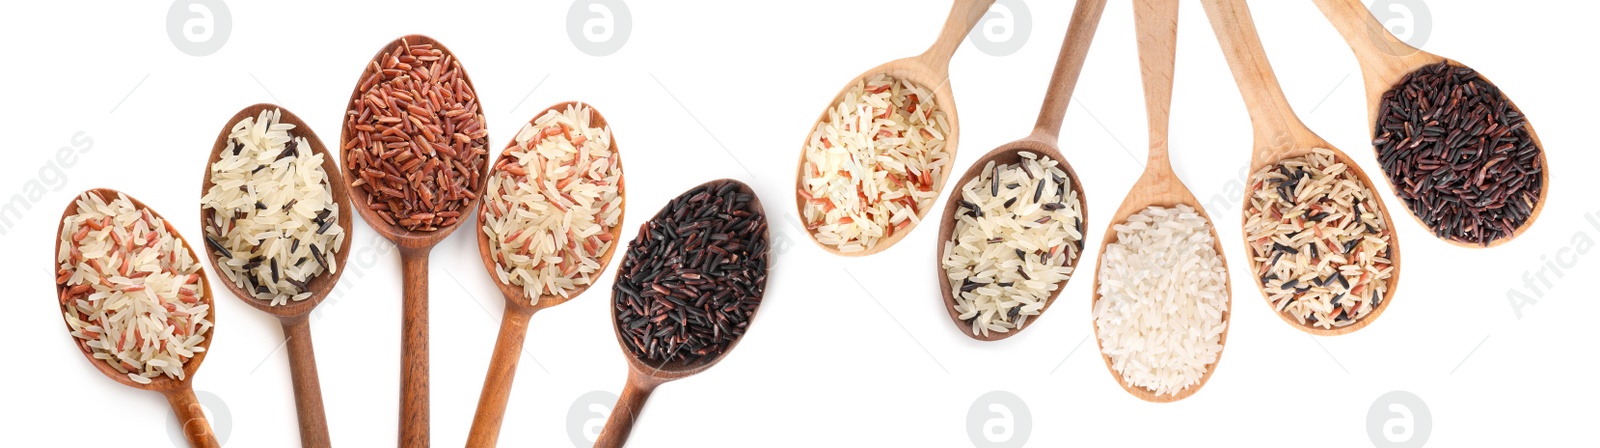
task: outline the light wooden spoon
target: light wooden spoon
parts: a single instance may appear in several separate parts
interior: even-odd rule
[[[893,78],[906,80],[935,91],[934,101],[940,111],[945,112],[949,126],[949,132],[945,139],[948,160],[955,160],[960,133],[955,101],[949,83],[949,62],[963,40],[996,0],[956,0],[939,36],[933,45],[921,55],[892,61],[868,70],[845,85],[823,110],[818,119],[807,126],[805,142],[809,142],[817,124],[828,120],[830,111],[858,84],[880,74],[887,74]],[[892,246],[914,230],[916,225],[930,210],[917,210],[917,219],[906,228],[880,239],[872,246],[858,252],[844,253],[817,240],[816,233],[808,229],[808,238],[829,253],[846,256],[866,256],[878,253]],[[796,169],[795,184],[797,215],[804,220],[806,199],[798,193],[803,191],[806,165],[806,151],[803,143]],[[941,191],[950,171],[948,165],[933,181],[933,191]]]
[[[702,372],[718,363],[736,348],[742,337],[735,339],[714,358],[700,360],[691,364],[685,364],[680,361],[658,364],[645,361],[628,351],[624,339],[624,329],[619,326],[616,306],[608,306],[611,310],[611,319],[618,344],[623,347],[623,351],[629,367],[629,373],[624,387],[615,406],[611,409],[607,422],[593,446],[603,448],[617,448],[625,444],[648,398],[658,386],[668,382],[688,377]],[[705,183],[696,188],[731,182],[737,185],[737,192],[751,196],[748,206],[760,222],[767,222],[765,210],[754,190],[742,182],[730,179],[721,179]],[[762,241],[770,241],[770,228],[762,236]],[[620,278],[621,270],[620,266],[616,275]]]
[[[960,318],[960,313],[956,311],[956,296],[942,262],[945,257],[945,243],[952,239],[963,186],[981,174],[990,161],[1000,165],[1020,163],[1022,151],[1036,153],[1043,159],[1055,160],[1067,175],[1071,188],[1078,196],[1083,216],[1076,228],[1081,236],[1085,234],[1088,207],[1087,200],[1078,177],[1072,167],[1058,150],[1058,138],[1064,117],[1107,0],[1078,0],[1075,7],[1040,113],[1032,133],[1026,137],[1003,145],[987,153],[969,168],[954,186],[941,217],[941,227],[937,241],[935,264],[940,289],[949,317],[962,333],[981,341],[998,341],[1019,333],[1030,325],[1004,332],[990,332],[986,334],[973,334],[971,323]],[[1043,315],[1065,287],[1070,278],[1061,282],[1032,321]],[[1077,256],[1069,260],[1069,267],[1075,267],[1082,254],[1083,242],[1080,238],[1076,250]]]
[[[466,167],[479,173],[477,181],[468,183],[473,193],[472,199],[460,207],[460,218],[454,224],[429,231],[412,231],[396,225],[390,225],[369,206],[373,202],[366,190],[352,186],[348,188],[353,207],[377,233],[395,243],[400,252],[404,282],[401,369],[401,412],[399,426],[400,444],[406,446],[426,446],[430,441],[429,367],[428,332],[428,255],[431,249],[464,223],[477,205],[486,183],[487,163],[485,159],[480,166]],[[456,59],[451,51],[438,41],[423,35],[408,35],[386,44],[373,56],[372,61],[380,61],[384,53],[405,42],[412,44],[430,44],[452,59]],[[349,167],[349,153],[356,143],[348,125],[341,127],[341,165]],[[368,62],[346,106],[354,105],[364,93],[360,85],[375,73],[373,64]],[[477,101],[476,91],[467,73],[463,70],[459,75]],[[360,177],[347,174],[345,181],[352,183]],[[477,110],[483,110],[480,102]]]
[[[1285,322],[1310,334],[1328,336],[1346,334],[1365,327],[1378,318],[1391,303],[1400,280],[1401,268],[1400,245],[1386,206],[1377,195],[1369,177],[1349,156],[1315,134],[1300,121],[1288,103],[1266,56],[1248,8],[1242,0],[1203,0],[1203,5],[1241,92],[1254,129],[1254,149],[1249,172],[1254,173],[1281,160],[1307,155],[1319,147],[1333,151],[1336,161],[1343,164],[1373,195],[1370,201],[1389,229],[1389,256],[1393,267],[1385,297],[1369,314],[1349,325],[1331,328],[1323,328],[1301,323],[1285,313],[1274,311]],[[1261,272],[1261,261],[1246,245],[1250,273]],[[1241,209],[1241,223],[1248,222],[1247,206]],[[1259,280],[1254,282],[1265,298],[1269,296]],[[1251,240],[1247,232],[1242,232],[1244,241]],[[1245,192],[1247,200],[1254,190]]]
[[[1216,254],[1226,268],[1226,258],[1214,225],[1203,207],[1172,169],[1168,153],[1168,126],[1175,65],[1179,0],[1140,0],[1134,2],[1135,20],[1142,77],[1146,100],[1150,142],[1149,155],[1145,170],[1115,214],[1103,238],[1099,256],[1100,264],[1104,263],[1106,246],[1118,237],[1115,227],[1126,222],[1131,216],[1151,207],[1172,208],[1180,204],[1192,207],[1208,224]],[[1197,383],[1183,389],[1176,394],[1158,395],[1148,388],[1132,385],[1113,367],[1111,359],[1100,344],[1098,320],[1094,320],[1097,346],[1108,369],[1122,388],[1135,397],[1152,402],[1173,402],[1189,397],[1205,385],[1216,369],[1222,353],[1218,351],[1218,359],[1206,366],[1206,372]],[[1219,342],[1225,349],[1231,315],[1231,283],[1224,274],[1224,291],[1227,296],[1227,309],[1222,314],[1223,329]],[[1091,306],[1091,320],[1096,306],[1100,299],[1100,265],[1096,265]]]
[[[578,285],[565,296],[554,294],[541,295],[536,301],[526,297],[522,288],[500,282],[495,274],[498,264],[490,247],[488,235],[480,229],[475,229],[482,261],[505,299],[504,315],[466,446],[494,446],[497,442],[531,316],[537,311],[564,303],[579,296],[594,284]],[[553,106],[535,115],[530,124],[551,111],[562,112],[573,106],[584,107],[591,111],[591,127],[608,128],[608,123],[596,108],[577,102],[565,102]],[[610,231],[612,244],[597,260],[600,267],[595,273],[596,277],[607,268],[617,247],[621,245],[622,224],[620,220]],[[620,151],[613,131],[611,135],[611,150],[619,156],[618,195],[623,199],[618,208],[625,212],[626,202],[625,178],[621,170]],[[507,147],[493,166],[497,167],[510,156],[517,143],[515,137],[508,142]],[[490,206],[480,207],[480,224]]]
[[[185,438],[192,447],[215,448],[220,446],[194,392],[191,383],[207,354],[215,335],[216,310],[208,279],[201,268],[200,301],[209,307],[208,319],[214,324],[199,346],[206,350],[194,353],[194,357],[184,362],[184,379],[178,380],[162,375],[150,379],[150,384],[137,383],[102,360],[93,358],[93,351],[80,339],[73,337],[75,344],[90,363],[103,374],[120,384],[142,390],[158,392],[164,395],[178,420]],[[162,221],[167,231],[184,247],[191,259],[198,260],[192,248],[173,226],[171,222],[137,199],[111,189],[99,188],[86,191],[109,203],[120,195],[127,198],[136,209],[148,210],[152,216]],[[73,197],[57,222],[58,230],[55,242],[61,241],[62,222],[77,211],[76,199],[82,194]],[[59,282],[56,286],[58,297],[64,296],[67,291]],[[59,309],[70,334],[72,326],[64,320],[66,307],[62,305]],[[59,264],[53,256],[51,272],[57,272]]]
[[[1459,62],[1414,48],[1395,37],[1357,0],[1313,0],[1346,41],[1357,57],[1363,76],[1369,108],[1369,133],[1375,135],[1385,93],[1404,80],[1406,76],[1420,69],[1444,63],[1454,67],[1467,67]],[[1440,238],[1448,243],[1467,248],[1479,248],[1494,247],[1514,239],[1530,228],[1540,215],[1549,195],[1549,165],[1544,148],[1530,121],[1525,121],[1525,128],[1538,151],[1542,182],[1538,197],[1527,219],[1510,233],[1485,245],[1448,238]],[[1432,229],[1407,205],[1409,213],[1425,229]],[[1384,178],[1394,192],[1400,189],[1386,174]],[[1494,83],[1480,73],[1478,77],[1492,85]],[[1512,103],[1511,108],[1520,114],[1521,110]]]
[[[246,118],[258,118],[263,110],[279,110],[280,122],[295,125],[290,135],[306,138],[311,153],[323,155],[322,168],[327,175],[333,201],[339,209],[338,224],[345,232],[344,240],[331,257],[337,272],[325,271],[306,282],[312,296],[302,301],[294,301],[275,307],[267,301],[256,299],[253,294],[228,281],[226,276],[220,276],[223,285],[244,303],[279,318],[284,334],[294,391],[302,445],[308,447],[326,447],[331,445],[322,398],[311,336],[309,316],[313,309],[330,294],[343,272],[352,239],[352,221],[346,185],[333,157],[308,125],[287,109],[271,104],[255,104],[241,110],[228,120],[219,133],[207,162],[201,192],[202,197],[214,186],[211,168],[231,146],[228,138],[234,125]],[[200,215],[203,235],[211,227],[214,211],[202,206]],[[205,243],[206,260],[215,271],[221,273],[214,248]]]

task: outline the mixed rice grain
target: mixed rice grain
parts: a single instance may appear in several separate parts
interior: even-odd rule
[[[946,138],[952,131],[945,112],[938,110],[932,90],[909,81],[880,74],[858,82],[827,114],[827,119],[818,123],[807,142],[797,193],[806,227],[818,242],[844,253],[862,252],[874,247],[883,239],[908,230],[932,207],[947,172],[950,155],[946,148]]]
[[[1254,273],[1275,309],[1304,324],[1326,329],[1351,325],[1372,313],[1381,303],[1390,286],[1392,272],[1392,234],[1380,211],[1377,196],[1328,150],[1320,148],[1305,156],[1282,160],[1253,174],[1244,227],[1249,239],[1250,255],[1259,269]]]
[[[622,169],[619,154],[614,151],[610,127],[597,127],[591,122],[592,108],[578,103],[562,111],[552,110],[522,128],[491,174],[480,215],[481,229],[488,238],[489,249],[496,264],[495,272],[500,283],[522,287],[525,298],[535,302],[543,295],[567,296],[576,287],[591,284],[602,267],[600,257],[614,246],[613,231],[622,222]]]
[[[254,297],[275,306],[305,300],[312,295],[308,282],[321,273],[337,271],[336,253],[346,237],[345,231],[339,224],[339,206],[333,197],[331,183],[323,167],[325,154],[314,153],[306,138],[293,134],[295,125],[281,122],[281,110],[263,110],[258,117],[247,117],[232,126],[226,147],[217,161],[209,167],[213,184],[201,200],[205,221],[205,242],[220,271],[229,282]]]
[[[1051,296],[1072,275],[1074,261],[1082,251],[1082,214],[1081,202],[1070,178],[1054,159],[1041,159],[1033,152],[1021,151],[1019,163],[999,165],[992,161],[976,176],[959,189],[958,207],[951,241],[944,242],[944,256],[941,262],[953,296],[958,317],[971,325],[972,334],[986,336],[993,332],[1004,333],[1024,326],[1029,317],[1040,314]]]
[[[108,202],[95,192],[85,192],[74,201],[75,212],[63,219],[57,250],[57,285],[62,313],[79,347],[139,384],[149,384],[152,378],[162,375],[179,380],[185,379],[184,363],[205,350],[202,344],[213,324],[208,318],[210,307],[203,299],[205,277],[198,262],[191,257],[185,242],[162,220],[148,210],[137,207],[122,194]]]

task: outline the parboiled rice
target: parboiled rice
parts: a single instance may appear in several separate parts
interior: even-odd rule
[[[1223,318],[1228,309],[1227,275],[1223,260],[1217,252],[1209,223],[1190,206],[1180,204],[1174,208],[1150,207],[1130,216],[1126,222],[1115,225],[1116,240],[1108,242],[1100,262],[1098,297],[1094,305],[1094,317],[1102,351],[1111,361],[1112,366],[1129,385],[1146,388],[1157,395],[1173,395],[1198,383],[1222,352],[1221,336],[1229,323]]]
[[[329,179],[323,168],[325,154],[314,153],[307,140],[292,133],[296,125],[281,122],[281,110],[263,110],[258,117],[247,117],[233,125],[226,148],[217,161],[209,167],[213,184],[201,200],[203,209],[210,212],[204,231],[210,254],[216,257],[216,265],[227,280],[253,296],[274,306],[305,300],[312,295],[307,282],[323,272],[337,272],[336,253],[347,235],[339,223],[339,208],[333,196]]]
[[[612,231],[622,221],[621,170],[620,155],[614,151],[610,128],[591,126],[591,108],[580,103],[561,111],[552,110],[523,127],[491,174],[480,218],[496,268],[497,280],[504,284],[522,286],[526,298],[535,302],[544,294],[565,297],[578,286],[591,284],[601,268],[600,257],[614,245]]]
[[[1316,149],[1309,155],[1284,160],[1253,174],[1244,227],[1249,239],[1250,255],[1260,268],[1253,274],[1261,283],[1275,309],[1292,317],[1298,322],[1324,328],[1345,327],[1367,316],[1381,304],[1394,269],[1389,257],[1392,240],[1375,194],[1326,149]]]
[[[949,162],[945,139],[951,131],[945,112],[938,110],[931,90],[909,81],[880,74],[858,82],[815,128],[805,147],[804,166],[797,190],[798,200],[802,201],[805,226],[821,244],[834,247],[841,253],[861,252],[874,247],[881,240],[914,226],[937,199]]]
[[[946,241],[942,265],[955,298],[958,317],[970,323],[974,336],[1022,328],[1030,316],[1039,315],[1049,298],[1073,273],[1072,264],[1082,249],[1082,217],[1081,202],[1068,177],[1055,160],[1039,158],[1033,153],[1022,150],[1020,163],[998,166],[991,160],[980,174],[958,190],[960,207],[950,241]]]
[[[158,374],[181,380],[186,376],[182,365],[205,348],[200,346],[213,323],[208,319],[209,307],[201,298],[205,280],[199,264],[191,257],[183,241],[161,220],[120,194],[109,203],[95,193],[86,192],[75,200],[76,211],[63,220],[57,255],[57,281],[64,318],[81,348],[138,383],[147,384]]]

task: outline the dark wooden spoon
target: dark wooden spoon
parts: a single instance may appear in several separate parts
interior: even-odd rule
[[[424,446],[430,443],[430,429],[428,326],[428,255],[431,249],[464,223],[477,204],[485,185],[487,163],[485,159],[479,166],[465,167],[478,172],[478,181],[468,184],[473,194],[472,199],[460,207],[460,218],[455,223],[429,231],[413,231],[387,222],[368,205],[374,202],[365,190],[352,185],[348,188],[352,206],[377,233],[395,243],[400,252],[404,282],[402,327],[400,444],[404,446]],[[438,41],[423,35],[407,35],[384,45],[371,60],[378,63],[385,53],[403,44],[430,44],[455,61],[453,53]],[[342,166],[349,167],[349,153],[356,143],[349,126],[342,126],[340,142]],[[354,105],[363,97],[362,83],[375,74],[375,65],[368,62],[346,106]],[[463,70],[458,74],[476,100],[476,92],[467,73]],[[348,175],[343,178],[349,183],[355,182],[358,176]]]
[[[310,330],[309,316],[313,309],[330,294],[344,270],[352,238],[352,214],[349,204],[347,186],[334,159],[310,127],[301,119],[281,106],[263,103],[246,107],[230,118],[219,133],[207,162],[201,193],[203,197],[214,185],[211,168],[230,147],[229,137],[233,126],[246,118],[259,117],[263,110],[279,110],[280,122],[294,125],[291,136],[306,138],[312,154],[323,154],[322,169],[326,172],[333,201],[339,209],[338,224],[345,232],[344,240],[334,253],[333,261],[336,272],[325,271],[306,282],[312,295],[304,300],[273,306],[267,301],[256,299],[250,291],[246,291],[220,275],[223,285],[244,303],[279,318],[285,338],[303,447],[326,447],[331,445],[322,398]],[[214,215],[214,210],[201,207],[201,232],[209,228]],[[205,245],[206,259],[216,272],[222,272],[212,247]]]
[[[504,315],[469,435],[467,446],[491,446],[496,445],[531,316],[537,311],[564,303],[579,296],[594,284],[578,285],[565,296],[554,294],[543,295],[534,300],[526,297],[523,288],[500,282],[496,277],[495,281],[505,300]],[[533,116],[531,123],[551,111],[564,111],[573,106],[587,107],[591,112],[591,127],[608,128],[607,122],[596,108],[577,102],[563,102]],[[485,267],[493,279],[497,268],[486,232],[476,229],[479,250]],[[606,269],[621,241],[623,222],[619,220],[618,225],[611,228],[612,244],[597,260],[600,266],[595,275],[597,276]],[[626,202],[626,186],[619,157],[618,195],[623,199],[618,208],[625,214]],[[504,160],[517,144],[514,137],[499,158]],[[613,131],[611,135],[611,146],[613,153],[621,155]],[[487,205],[479,210],[487,210]]]
[[[118,383],[141,390],[159,392],[165,396],[178,420],[185,438],[192,447],[216,448],[220,446],[193,390],[191,383],[201,364],[209,352],[209,348],[215,336],[216,309],[208,280],[201,267],[201,302],[209,306],[208,318],[214,325],[198,345],[206,350],[194,353],[194,357],[184,362],[184,379],[178,380],[162,375],[150,379],[150,384],[137,383],[102,360],[93,358],[93,351],[75,338],[75,344],[90,363],[101,372]],[[99,188],[85,191],[109,202],[120,195],[127,198],[137,209],[148,210],[151,215],[163,222],[167,230],[187,251],[191,259],[198,259],[190,246],[168,220],[139,200],[111,189]],[[77,211],[76,201],[80,194],[69,203],[58,222],[58,230],[55,241],[60,242],[62,228],[59,223],[63,222]],[[58,297],[66,293],[62,284],[56,284]],[[52,257],[51,273],[57,271],[56,257]],[[63,304],[63,322],[71,332],[71,326],[65,319]]]

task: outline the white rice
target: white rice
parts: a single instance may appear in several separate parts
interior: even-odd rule
[[[63,219],[58,251],[58,285],[64,318],[81,348],[142,385],[161,374],[179,380],[184,378],[183,364],[205,348],[200,346],[212,325],[208,318],[209,308],[201,299],[204,277],[199,264],[191,258],[183,240],[147,210],[138,209],[123,195],[108,203],[100,196],[86,192],[75,201],[75,213]]]
[[[480,218],[496,267],[498,282],[522,287],[526,298],[535,303],[543,295],[567,296],[578,286],[591,284],[601,269],[600,257],[614,245],[612,234],[622,219],[621,168],[620,155],[614,151],[610,128],[591,126],[591,108],[580,104],[559,112],[552,110],[521,128],[513,144],[494,169],[487,188]]]
[[[1276,311],[1292,316],[1298,322],[1321,328],[1345,327],[1371,314],[1383,302],[1394,268],[1390,257],[1392,238],[1379,210],[1381,204],[1375,194],[1326,149],[1317,149],[1308,155],[1281,161],[1254,173],[1251,179],[1251,194],[1246,210],[1245,230],[1249,237],[1250,255],[1259,267],[1253,274],[1261,283]]]
[[[1174,395],[1198,382],[1218,359],[1223,348],[1221,338],[1228,322],[1223,318],[1228,309],[1227,275],[1223,260],[1216,251],[1209,223],[1191,207],[1179,204],[1176,208],[1151,207],[1130,216],[1127,222],[1115,225],[1116,239],[1108,243],[1100,262],[1098,297],[1093,310],[1102,352],[1111,359],[1112,366],[1128,384],[1147,389],[1158,395]]]
[[[280,122],[281,111],[263,110],[258,117],[247,117],[234,125],[228,137],[228,147],[210,168],[213,184],[201,200],[203,209],[211,212],[205,230],[209,255],[216,256],[216,265],[229,282],[274,306],[305,300],[311,296],[307,282],[322,272],[337,272],[336,254],[346,235],[339,223],[339,208],[333,197],[328,177],[322,167],[325,155],[314,153],[306,138],[293,135],[294,124]]]
[[[1039,315],[1049,298],[1073,273],[1072,262],[1082,250],[1082,217],[1081,202],[1068,177],[1055,160],[1038,158],[1034,153],[1024,151],[1019,164],[996,166],[994,162],[988,163],[981,174],[960,188],[960,206],[950,241],[946,241],[942,265],[955,298],[958,317],[970,323],[973,335],[1008,332],[1022,327],[1030,316]]]
[[[862,252],[873,247],[882,239],[907,230],[918,222],[933,205],[946,174],[949,161],[945,138],[952,132],[944,111],[937,110],[932,91],[908,81],[880,74],[857,83],[814,129],[805,147],[805,164],[797,190],[798,200],[803,202],[803,220],[818,242],[844,253]]]

